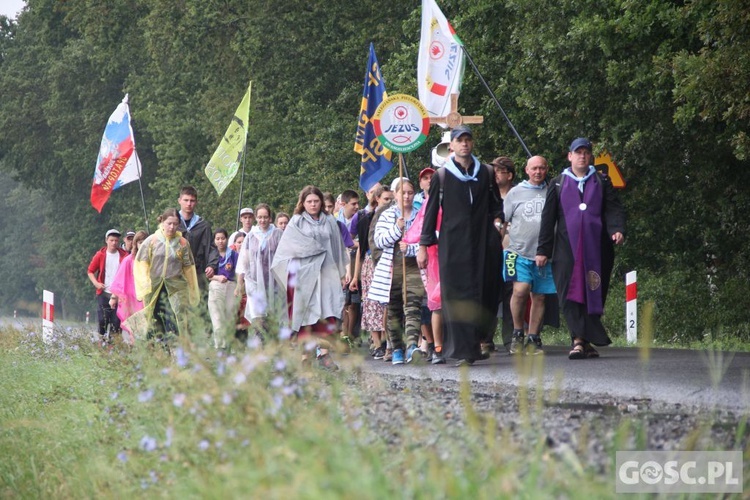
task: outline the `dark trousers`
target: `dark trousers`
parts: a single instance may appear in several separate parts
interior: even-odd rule
[[[162,339],[166,336],[167,337],[179,335],[174,312],[169,301],[169,295],[164,284],[160,289],[154,310],[154,333],[148,337],[151,338],[155,335],[157,339]]]
[[[112,324],[112,333],[120,333],[120,321],[116,313],[117,309],[110,306],[109,302],[111,295],[104,292],[97,296],[97,302],[98,306],[97,310],[98,322],[98,328],[100,336],[105,336],[108,325]]]

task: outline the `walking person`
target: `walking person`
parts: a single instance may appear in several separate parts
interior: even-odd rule
[[[401,239],[415,220],[417,212],[413,207],[413,200],[415,193],[414,183],[404,177],[398,184],[396,190],[396,203],[382,213],[376,224],[374,239],[375,245],[384,251],[375,269],[368,297],[388,307],[386,326],[388,337],[393,348],[392,365],[409,363],[423,355],[418,346],[420,331],[421,307],[425,292],[416,258],[418,244],[407,244]]]
[[[450,147],[452,155],[431,182],[417,258],[420,268],[428,266],[427,246],[438,245],[442,305],[444,324],[444,356],[458,360],[457,365],[470,365],[482,357],[480,343],[492,329],[498,309],[501,260],[501,245],[499,232],[494,225],[502,222],[502,203],[491,167],[482,164],[472,153],[474,142],[472,132],[467,126],[461,125],[451,131]],[[439,237],[435,235],[439,207],[443,207],[442,224]]]
[[[510,353],[513,336],[513,319],[511,309],[511,303],[513,292],[513,282],[503,280],[500,286],[500,309],[502,317],[501,328],[501,337],[506,351]],[[515,163],[508,156],[498,156],[491,162],[495,175],[496,182],[498,186],[500,196],[504,203],[507,195],[514,186],[516,179]],[[506,230],[504,226],[501,233],[502,239],[502,249],[508,248],[510,241]],[[494,350],[494,342],[490,343],[492,344],[487,346],[490,350]]]
[[[380,253],[379,249],[370,247],[369,235],[378,209],[384,209],[392,204],[394,197],[393,192],[378,183],[375,191],[371,191],[371,201],[366,212],[360,219],[358,225],[358,236],[359,244],[356,261],[355,269],[349,289],[360,290],[362,299],[362,309],[361,328],[370,333],[372,348],[372,356],[377,360],[384,359],[386,352],[386,339],[383,333],[385,329],[385,314],[386,306],[367,298],[371,284],[375,267],[374,252]]]
[[[214,344],[214,348],[223,350],[227,349],[227,340],[230,332],[234,332],[236,323],[235,321],[237,310],[235,291],[237,285],[236,276],[238,253],[228,246],[228,232],[221,227],[214,232],[214,243],[216,248],[218,265],[215,273],[209,282],[208,307],[212,325]]]
[[[200,295],[195,263],[188,240],[178,231],[181,221],[176,209],[168,209],[159,218],[160,225],[155,233],[146,238],[135,257],[134,270],[136,297],[143,302],[145,315],[151,326],[148,337],[168,345],[174,336],[189,334],[188,310],[199,305]]]
[[[135,343],[135,334],[137,329],[130,325],[128,321],[134,314],[143,309],[143,304],[136,298],[133,270],[134,259],[142,243],[148,236],[148,232],[142,231],[135,232],[131,240],[131,248],[130,253],[121,261],[120,266],[110,287],[112,295],[110,299],[110,305],[117,310],[117,315],[121,323],[121,327],[124,333],[123,340],[131,345]]]
[[[342,288],[348,283],[347,272],[348,257],[336,219],[323,210],[323,194],[317,187],[309,185],[302,189],[292,217],[280,240],[271,268],[278,285],[286,292],[291,305],[290,318],[291,329],[301,338],[313,335],[318,339],[317,359],[323,367],[334,367],[328,352],[330,345],[325,339],[335,332],[337,320],[341,319],[344,303]]]
[[[532,156],[527,162],[525,171],[529,178],[511,189],[504,199],[505,223],[510,242],[504,253],[504,281],[512,283],[513,289],[511,304],[513,323],[513,336],[510,348],[511,354],[523,352],[538,354],[542,352],[541,328],[544,315],[546,294],[555,294],[555,287],[550,262],[538,267],[535,261],[543,208],[545,203],[548,185],[546,179],[549,168],[546,159],[541,156]],[[531,298],[528,332],[528,336],[524,337],[524,320],[527,301]]]
[[[89,263],[86,274],[96,290],[97,304],[98,332],[103,345],[107,339],[107,328],[113,333],[121,333],[120,319],[116,315],[117,307],[110,305],[111,292],[110,287],[114,280],[122,260],[127,256],[127,252],[119,247],[120,232],[115,229],[109,229],[105,235],[105,246],[96,252]]]
[[[247,297],[244,316],[251,324],[253,329],[261,338],[270,334],[269,329],[272,325],[276,327],[288,324],[288,318],[284,318],[286,311],[286,302],[282,288],[276,283],[271,272],[271,266],[283,233],[271,223],[272,217],[270,206],[261,202],[255,209],[257,228],[246,237],[241,248],[237,271],[238,275],[238,284],[237,296],[243,287]],[[269,323],[269,317],[275,321]]]
[[[246,207],[240,210],[239,217],[241,226],[239,230],[232,233],[229,238],[228,244],[230,247],[234,245],[237,236],[241,233],[248,235],[253,229],[253,225],[255,222],[255,213],[252,208]]]
[[[193,255],[198,275],[199,286],[203,294],[207,293],[207,285],[215,273],[218,264],[213,246],[213,235],[210,223],[195,213],[198,197],[197,190],[191,186],[185,186],[181,189],[178,201],[180,208],[177,216],[181,225],[177,228],[188,242]]]
[[[278,212],[275,219],[274,223],[275,227],[283,232],[285,229],[290,219],[290,217],[287,213],[283,212]]]
[[[601,321],[614,263],[614,246],[624,242],[626,214],[609,178],[598,173],[593,165],[592,143],[586,138],[578,138],[571,143],[568,154],[570,166],[550,182],[542,215],[538,246],[535,259],[538,266],[544,266],[551,260],[554,279],[560,304],[571,336],[572,348],[569,354],[569,359],[582,359],[599,357],[599,353],[592,345],[605,346],[612,343]]]

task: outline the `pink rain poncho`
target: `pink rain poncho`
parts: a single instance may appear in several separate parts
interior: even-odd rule
[[[430,311],[441,310],[440,278],[439,273],[438,250],[438,244],[427,247],[428,262],[427,268],[421,271],[421,275],[427,295],[427,306]],[[426,197],[417,214],[413,223],[402,239],[406,243],[410,244],[419,243],[424,219],[424,213],[427,203]],[[439,232],[442,216],[442,208],[439,209],[436,227]]]
[[[143,308],[143,303],[137,300],[135,290],[135,282],[133,272],[133,262],[134,258],[132,254],[125,257],[122,261],[113,282],[110,287],[110,291],[118,297],[117,315],[121,322],[123,330],[123,340],[130,344],[134,344],[134,336],[126,321],[129,317]]]

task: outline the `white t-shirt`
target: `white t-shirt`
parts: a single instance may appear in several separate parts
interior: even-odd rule
[[[110,286],[114,280],[120,265],[120,255],[117,251],[113,253],[106,252],[105,277],[105,282],[104,280],[105,288],[103,292],[110,293]]]

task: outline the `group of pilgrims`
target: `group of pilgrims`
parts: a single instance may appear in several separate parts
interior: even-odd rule
[[[88,271],[99,296],[100,335],[109,313],[123,332],[124,342],[148,341],[169,343],[182,334],[196,339],[206,330],[199,319],[206,305],[211,322],[209,341],[216,350],[232,349],[256,338],[262,342],[280,338],[316,348],[302,357],[328,369],[337,367],[332,356],[362,343],[368,331],[371,357],[400,365],[417,360],[443,365],[451,358],[459,367],[491,356],[499,317],[503,317],[503,343],[508,349],[517,331],[510,316],[508,287],[503,278],[504,199],[492,166],[483,165],[471,153],[473,138],[467,126],[451,131],[450,156],[442,158],[438,169],[422,168],[416,181],[399,176],[389,185],[375,184],[366,193],[366,205],[360,209],[358,193],[348,189],[336,197],[310,184],[301,190],[292,214],[276,213],[265,203],[239,211],[242,228],[230,235],[224,228],[212,231],[209,223],[195,213],[198,192],[191,185],[183,188],[178,199],[180,209],[168,208],[159,218],[159,228],[153,233],[128,231],[125,236],[128,250],[105,248],[96,253]],[[111,229],[107,234],[107,244],[120,233]],[[609,338],[598,339],[596,345],[609,344]],[[120,259],[116,272],[111,262]]]

